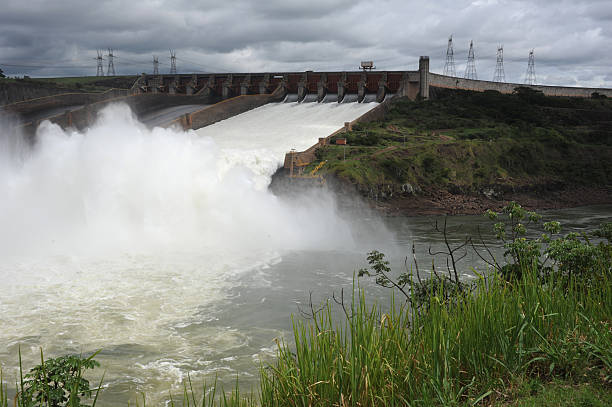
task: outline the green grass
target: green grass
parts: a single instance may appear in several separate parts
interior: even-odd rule
[[[439,92],[437,99],[426,101],[413,101],[403,98],[394,102],[384,120],[355,125],[352,131],[338,137],[347,137],[346,160],[341,147],[331,145],[318,150],[318,160],[328,160],[321,173],[333,175],[357,185],[362,190],[383,186],[397,192],[405,182],[420,187],[454,188],[466,192],[473,192],[492,185],[516,187],[538,184],[567,184],[606,185],[612,183],[612,100],[602,99],[555,98],[529,94],[503,95],[493,92]],[[391,146],[396,148],[391,151],[382,151]]]
[[[524,383],[516,389],[511,389],[513,393],[511,399],[501,402],[493,404],[494,406],[505,407],[547,407],[551,406],[562,407],[607,407],[612,405],[612,392],[609,388],[596,384],[584,383],[576,384],[560,381],[555,381],[548,383],[544,383],[534,380]]]
[[[439,296],[432,295],[429,312],[420,314],[391,304],[391,312],[383,313],[378,306],[367,306],[362,296],[350,305],[351,318],[338,324],[332,320],[331,304],[318,318],[317,325],[294,321],[295,349],[281,345],[277,364],[262,376],[262,406],[309,405],[315,406],[342,405],[376,406],[387,405],[427,406],[503,402],[504,388],[518,379],[546,381],[555,378],[570,382],[595,382],[608,386],[612,369],[612,337],[610,330],[612,311],[612,284],[608,275],[604,276],[595,289],[587,289],[574,282],[566,293],[551,286],[542,286],[532,273],[526,273],[523,279],[510,285],[497,277],[487,283],[481,280],[475,293],[462,298],[456,307],[449,308],[438,301]]]

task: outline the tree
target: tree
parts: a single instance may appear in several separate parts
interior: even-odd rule
[[[5,74],[4,74],[2,69],[0,67],[0,78],[4,78],[6,77]]]

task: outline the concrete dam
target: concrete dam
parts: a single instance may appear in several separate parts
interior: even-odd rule
[[[429,71],[429,57],[420,57],[418,71],[296,72],[187,74],[151,76],[144,74],[135,81],[130,89],[112,89],[103,93],[67,93],[16,102],[0,107],[0,116],[11,116],[12,123],[20,127],[27,134],[33,134],[42,120],[49,120],[64,128],[73,127],[82,130],[95,120],[97,112],[109,104],[119,102],[128,104],[139,120],[151,127],[166,127],[177,125],[185,129],[198,129],[266,104],[280,101],[330,103],[369,102],[384,102],[395,96],[429,99],[436,88],[481,91],[492,90],[511,94],[517,87],[526,86],[550,96],[589,97],[596,94],[612,97],[612,89],[515,84],[466,79],[435,74]]]

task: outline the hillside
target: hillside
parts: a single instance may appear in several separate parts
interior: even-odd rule
[[[137,78],[136,76],[124,76],[96,77],[93,76],[89,77],[38,78],[0,78],[0,106],[24,100],[47,96],[64,93],[85,92],[102,92],[112,88],[129,89],[133,84]]]
[[[612,168],[612,101],[604,98],[580,99],[548,97],[527,88],[520,88],[512,96],[493,92],[479,93],[436,89],[436,98],[429,101],[411,101],[404,97],[394,102],[383,120],[354,126],[352,131],[338,137],[347,137],[348,146],[329,145],[317,151],[318,160],[310,165],[312,169],[321,161],[326,161],[320,172],[333,183],[354,185],[359,192],[390,212],[426,212],[475,213],[486,207],[495,207],[510,199],[517,199],[527,206],[542,208],[611,202]]]

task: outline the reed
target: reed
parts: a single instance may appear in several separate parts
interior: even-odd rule
[[[261,384],[261,404],[267,406],[283,406],[304,405],[312,406],[451,405],[470,405],[485,401],[490,403],[504,394],[504,388],[517,379],[533,377],[544,380],[553,378],[610,381],[612,370],[612,334],[610,327],[612,312],[612,286],[609,273],[601,272],[597,284],[586,286],[575,280],[562,286],[553,281],[543,286],[535,271],[527,270],[521,279],[509,283],[498,276],[487,282],[480,280],[472,293],[462,294],[452,306],[441,301],[443,292],[431,293],[428,312],[418,312],[391,304],[390,312],[382,312],[379,306],[367,306],[362,291],[355,292],[347,318],[339,323],[334,322],[331,302],[317,317],[316,324],[293,320],[295,349],[280,343],[276,365],[262,371]]]

